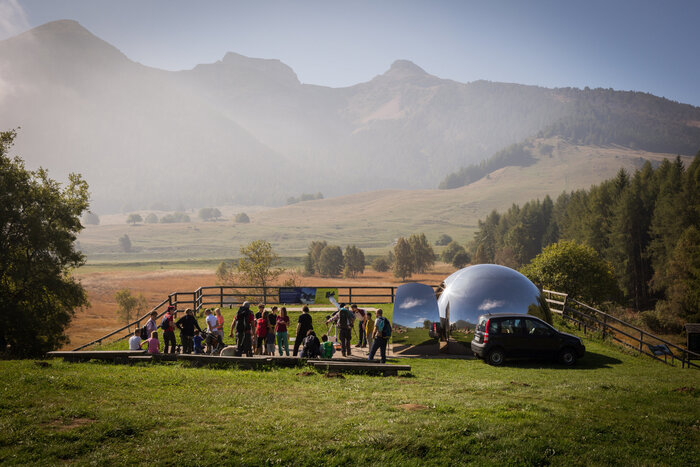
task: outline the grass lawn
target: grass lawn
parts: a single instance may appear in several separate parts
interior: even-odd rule
[[[182,363],[125,366],[96,363],[66,363],[53,359],[46,368],[30,360],[0,362],[0,462],[4,464],[111,464],[144,463],[190,465],[215,464],[416,465],[420,464],[553,465],[695,465],[700,454],[700,372],[669,367],[647,358],[629,355],[604,343],[588,340],[586,357],[571,369],[548,363],[515,363],[497,369],[477,360],[400,359],[414,368],[410,377],[374,377],[356,374],[333,379],[314,372],[305,377],[299,368],[260,371],[185,367]]]

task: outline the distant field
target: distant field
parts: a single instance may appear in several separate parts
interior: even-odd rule
[[[240,247],[256,239],[268,240],[289,265],[299,264],[311,240],[323,240],[344,246],[352,243],[363,249],[366,255],[382,255],[391,249],[395,238],[423,231],[433,243],[444,232],[462,244],[469,241],[476,230],[478,221],[494,209],[505,210],[514,202],[521,203],[548,195],[556,197],[563,191],[584,188],[613,176],[622,167],[631,171],[647,159],[655,161],[674,156],[610,147],[573,146],[558,140],[540,140],[533,151],[540,160],[530,167],[510,167],[499,170],[468,186],[452,190],[385,190],[301,203],[274,209],[255,207],[249,212],[251,224],[237,224],[231,221],[233,210],[222,206],[226,220],[215,222],[198,222],[196,210],[188,213],[194,222],[181,224],[146,224],[131,226],[125,223],[125,216],[105,216],[105,225],[89,226],[79,236],[80,247],[88,255],[88,264],[93,267],[112,268],[121,263],[129,263],[137,267],[158,268],[160,261],[166,265],[174,262],[186,268],[213,265],[222,259],[238,257]],[[118,249],[118,238],[125,234],[130,237],[134,251],[126,254]],[[555,146],[551,156],[539,156],[537,147],[543,143]]]
[[[269,369],[260,371],[187,367],[181,363],[120,365],[50,361],[45,368],[30,360],[0,361],[0,462],[4,465],[108,464],[207,465],[468,465],[696,465],[700,454],[700,389],[697,371],[669,367],[645,357],[635,357],[601,342],[586,340],[587,354],[574,369],[547,362],[513,363],[497,369],[477,360],[402,359],[397,362],[413,366],[409,377],[375,377],[356,374],[332,379],[306,368]]]

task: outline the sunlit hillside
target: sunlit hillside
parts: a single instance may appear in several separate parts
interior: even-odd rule
[[[556,198],[562,191],[584,188],[613,176],[621,167],[631,172],[646,160],[656,162],[676,155],[644,152],[615,147],[573,146],[557,139],[541,139],[533,142],[532,150],[537,162],[527,167],[504,167],[467,186],[451,190],[385,190],[305,202],[274,209],[257,207],[248,212],[252,221],[248,224],[233,223],[233,213],[245,208],[221,208],[224,220],[216,222],[200,222],[196,210],[189,212],[192,223],[126,225],[126,216],[109,216],[110,225],[88,226],[79,239],[81,248],[88,256],[89,263],[166,260],[221,259],[237,256],[239,247],[254,239],[263,238],[270,241],[281,256],[303,256],[310,240],[323,240],[340,245],[355,244],[370,254],[384,254],[396,238],[416,232],[425,232],[432,242],[445,232],[461,243],[470,240],[479,220],[494,209],[503,210],[511,205],[547,195]],[[119,250],[118,238],[125,234],[131,239],[134,251],[128,254]],[[539,149],[543,145],[554,147],[550,155],[541,155]],[[138,211],[145,217],[150,211]],[[683,157],[688,163],[691,157]]]

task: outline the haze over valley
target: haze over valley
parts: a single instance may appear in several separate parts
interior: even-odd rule
[[[542,173],[554,164],[542,160],[556,155],[576,158],[566,148],[577,146],[580,159],[595,168],[595,155],[616,152],[620,165],[599,162],[613,173],[593,173],[604,179],[635,159],[693,155],[700,147],[700,108],[641,93],[606,90],[557,89],[482,81],[464,83],[438,78],[408,60],[396,60],[385,72],[369,81],[340,89],[300,83],[293,69],[278,60],[248,58],[230,51],[219,61],[180,71],[165,71],[138,64],[73,20],[52,22],[0,42],[0,129],[21,127],[14,151],[32,167],[43,166],[61,180],[70,172],[81,172],[90,185],[93,211],[103,214],[157,209],[184,210],[227,205],[283,205],[290,196],[320,192],[327,198],[375,190],[435,189],[462,168],[479,163],[517,143],[527,148],[528,157],[509,159],[494,168],[538,166],[544,179],[557,177]],[[482,206],[503,208],[523,195],[516,182],[501,184],[501,193]],[[528,192],[528,198],[563,189],[580,188],[597,181],[587,176],[568,178],[554,187]],[[449,191],[423,194],[444,206],[462,195]],[[560,147],[538,150],[551,140]],[[322,200],[313,205],[332,206],[333,202]],[[456,185],[473,183],[469,177]],[[476,218],[458,223],[475,224]],[[379,192],[376,203],[386,196]]]

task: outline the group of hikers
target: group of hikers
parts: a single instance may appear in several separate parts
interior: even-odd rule
[[[159,327],[163,333],[163,353],[213,354],[221,352],[226,346],[224,342],[224,318],[219,308],[204,310],[206,329],[201,329],[192,309],[186,309],[184,316],[176,320],[177,309],[171,304],[159,324],[155,323],[159,314],[153,311],[144,327],[136,329],[129,341],[129,350],[138,350],[146,347],[148,353],[160,353]],[[272,306],[268,312],[264,303],[257,304],[257,312],[252,312],[250,303],[246,301],[240,306],[230,327],[229,337],[236,339],[235,356],[275,355],[275,346],[280,354],[289,356],[289,330],[290,320],[286,307]],[[351,356],[351,338],[357,321],[358,348],[370,347],[369,360],[373,360],[378,350],[382,364],[386,362],[386,346],[391,333],[391,323],[383,315],[382,309],[377,309],[374,322],[371,314],[353,304],[349,308],[343,303],[338,303],[337,310],[325,319],[326,326],[336,326],[342,356]],[[319,340],[314,329],[309,307],[304,305],[298,319],[292,355],[308,358],[332,358],[336,350],[334,344],[327,334],[323,334]],[[180,332],[180,349],[176,343],[175,328]]]

